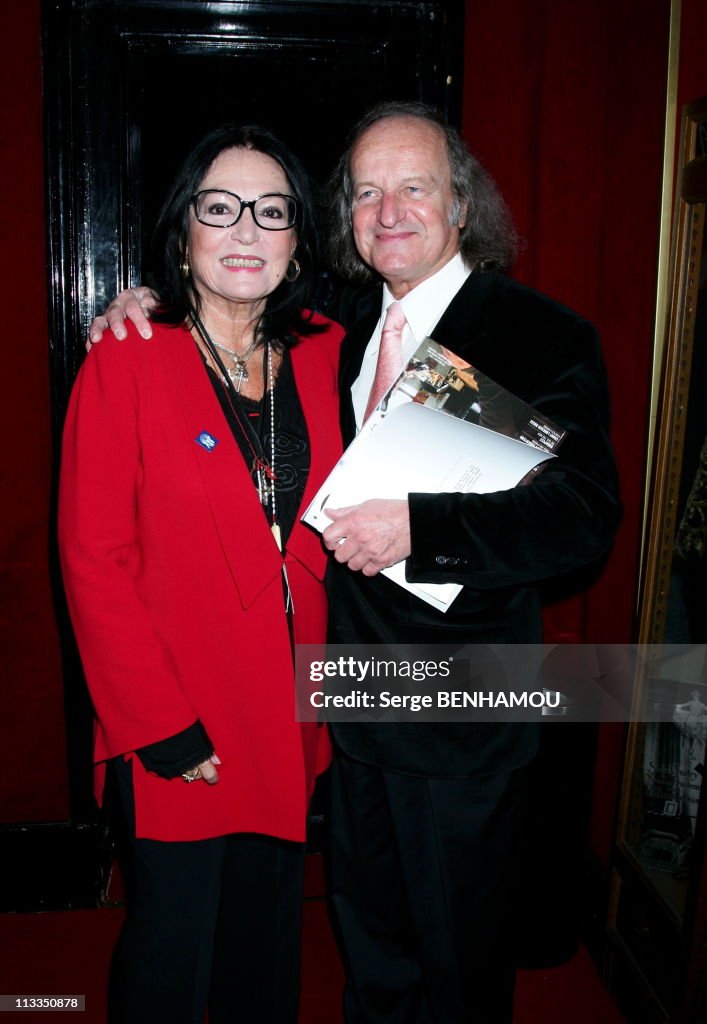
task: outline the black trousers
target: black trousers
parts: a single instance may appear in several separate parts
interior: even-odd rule
[[[202,1024],[208,1003],[209,1024],[261,1024],[296,1024],[300,975],[301,909],[305,845],[259,835],[237,834],[193,842],[162,842],[135,838],[134,816],[130,768],[120,760],[114,766],[128,831],[127,885],[128,913],[114,952],[109,987],[108,1024]]]
[[[508,1024],[512,1018],[514,971],[512,964],[511,914],[516,895],[519,836],[523,817],[525,769],[483,777],[457,780],[412,777],[356,762],[337,751],[332,772],[331,835],[329,866],[331,903],[347,970],[344,1010],[346,1024]]]

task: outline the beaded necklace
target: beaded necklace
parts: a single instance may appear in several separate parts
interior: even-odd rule
[[[265,432],[263,416],[260,433],[254,430],[241,405],[238,397],[243,377],[236,382],[224,366],[216,348],[222,348],[233,355],[229,350],[214,341],[197,313],[192,309],[190,316],[194,326],[219,372],[220,380],[237,424],[253,457],[251,471],[261,504],[269,510],[271,531],[279,550],[282,550],[281,530],[277,517],[276,492],[275,415],[275,395],[272,350],[271,342],[266,342],[263,369],[268,382],[270,423],[270,460],[265,454],[262,438]]]

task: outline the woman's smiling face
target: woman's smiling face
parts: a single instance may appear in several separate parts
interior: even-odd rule
[[[264,229],[255,223],[251,209],[244,209],[237,223],[227,228],[205,225],[198,221],[192,206],[190,214],[188,238],[188,252],[193,284],[205,306],[233,312],[232,307],[246,304],[249,318],[261,314],[267,298],[282,281],[297,243],[295,228],[276,231]],[[257,151],[239,147],[225,150],[214,160],[199,186],[198,191],[209,189],[228,191],[246,201],[270,193],[291,194],[291,187],[283,170],[274,159]]]

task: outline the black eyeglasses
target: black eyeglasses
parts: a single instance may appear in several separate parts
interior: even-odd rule
[[[265,194],[249,201],[244,200],[234,193],[221,190],[202,190],[190,198],[198,221],[208,226],[227,228],[237,224],[245,209],[249,209],[256,224],[263,229],[276,231],[289,229],[294,226],[297,213],[297,200],[292,196],[276,193]]]

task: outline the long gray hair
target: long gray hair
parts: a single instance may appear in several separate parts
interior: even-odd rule
[[[364,132],[374,124],[389,118],[417,118],[434,125],[445,139],[451,172],[451,184],[453,200],[450,216],[451,223],[459,223],[461,212],[466,206],[466,224],[460,229],[459,250],[465,263],[479,271],[509,268],[516,259],[518,239],[510,213],[493,179],[469,152],[458,131],[445,123],[438,111],[422,102],[392,101],[377,105],[364,115],[352,130],[346,150],[339,161],[329,181],[329,252],[332,269],[339,275],[352,281],[367,282],[376,276],[359,255],[354,240],[351,215],[353,190],[350,164],[353,147]]]

